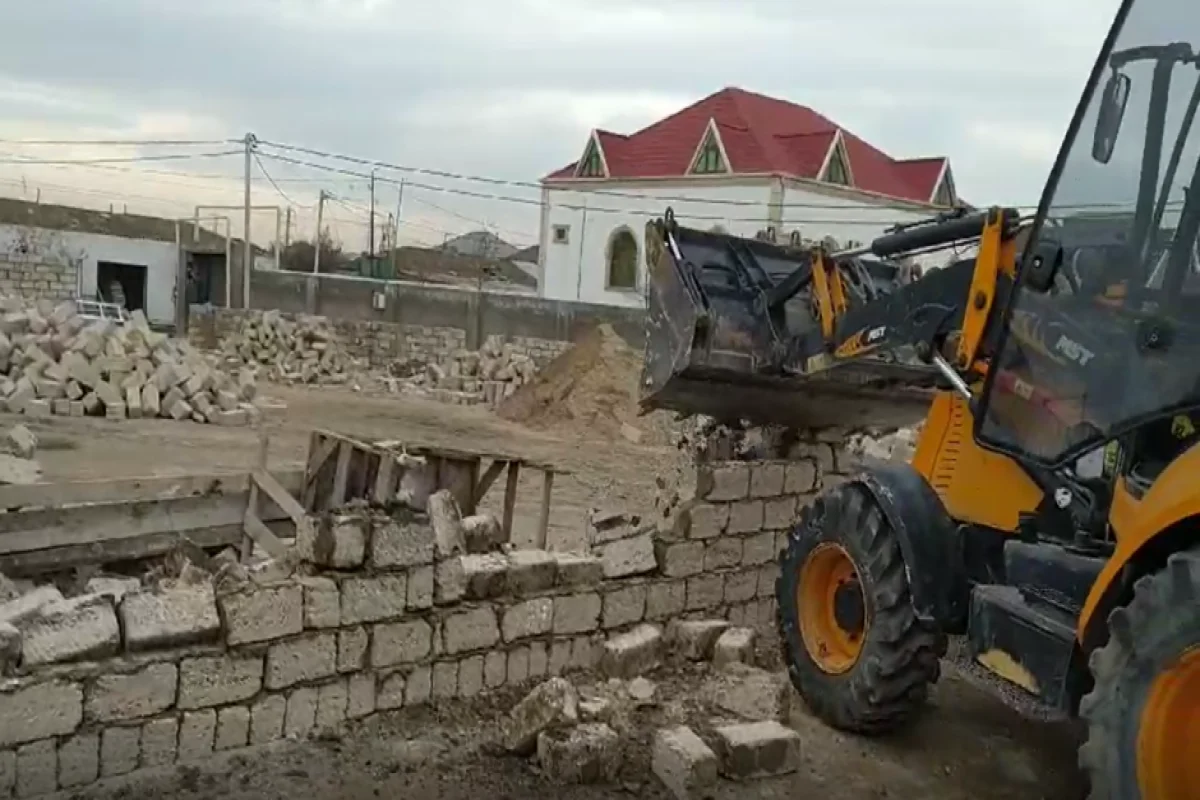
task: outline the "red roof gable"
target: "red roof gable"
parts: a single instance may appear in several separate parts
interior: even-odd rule
[[[930,202],[947,159],[940,157],[898,161],[810,108],[736,88],[726,88],[629,136],[597,130],[611,179],[684,177],[712,119],[715,123],[732,173],[772,173],[817,180],[840,130],[854,188],[904,200]],[[575,178],[576,164],[571,164],[545,177],[548,182]]]

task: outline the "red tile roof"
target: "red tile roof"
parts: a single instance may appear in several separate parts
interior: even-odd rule
[[[736,88],[726,88],[629,136],[597,130],[611,178],[668,178],[686,175],[711,120],[715,122],[732,173],[772,173],[817,180],[839,131],[855,188],[898,199],[929,203],[947,162],[944,157],[897,160],[810,108]],[[573,179],[577,162],[547,175],[547,182]]]

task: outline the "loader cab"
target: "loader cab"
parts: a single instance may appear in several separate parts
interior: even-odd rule
[[[1142,428],[1169,428],[1176,417],[1200,412],[1200,126],[1195,123],[1200,100],[1200,56],[1192,44],[1175,40],[1180,31],[1200,31],[1200,6],[1177,0],[1148,0],[1134,3],[1112,46],[1103,73],[1084,95],[1044,193],[1022,263],[1044,265],[1039,270],[1023,268],[1005,313],[1008,324],[999,339],[976,415],[976,435],[981,444],[1045,468],[1058,469],[1120,437],[1128,453],[1167,439],[1132,434]]]

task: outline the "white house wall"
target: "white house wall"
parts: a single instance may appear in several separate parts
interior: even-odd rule
[[[24,226],[0,225],[0,259],[15,263],[73,265],[77,274],[75,292],[79,296],[93,299],[96,295],[97,264],[102,261],[145,266],[147,271],[145,309],[149,321],[168,324],[174,320],[174,288],[176,279],[177,257],[176,245],[172,242],[123,238],[99,234],[51,230]],[[20,246],[31,242],[36,252],[23,251]]]
[[[818,241],[828,236],[836,240],[840,246],[867,245],[897,223],[909,223],[933,217],[940,210],[933,207],[882,199],[849,197],[834,190],[825,191],[808,183],[787,180],[784,187],[783,222],[778,236],[781,242],[794,230],[799,230],[804,238]],[[935,268],[945,265],[954,255],[948,251],[917,257],[912,260],[926,268]]]
[[[602,192],[636,193],[637,197],[620,197],[594,192],[588,193],[548,187],[543,194],[546,204],[541,241],[541,295],[551,299],[627,307],[644,307],[645,261],[644,227],[648,221],[661,217],[669,205],[682,225],[707,229],[718,226],[735,235],[750,237],[768,225],[768,205],[771,197],[770,180],[761,178],[754,184],[707,186],[681,181],[663,185],[649,185],[644,182],[606,182],[597,188]],[[607,250],[610,239],[621,227],[630,230],[638,243],[638,291],[607,289]],[[561,225],[569,226],[566,244],[555,243],[554,228]]]

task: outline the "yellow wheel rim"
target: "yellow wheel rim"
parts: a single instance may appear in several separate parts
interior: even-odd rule
[[[1138,782],[1142,800],[1193,800],[1200,797],[1200,645],[1187,650],[1180,659],[1156,678],[1147,697],[1141,716],[1137,746]]]
[[[824,672],[835,675],[845,673],[853,667],[861,653],[866,626],[866,606],[857,569],[846,550],[839,545],[826,542],[816,546],[803,565],[797,588],[797,604],[802,640],[811,659]]]

